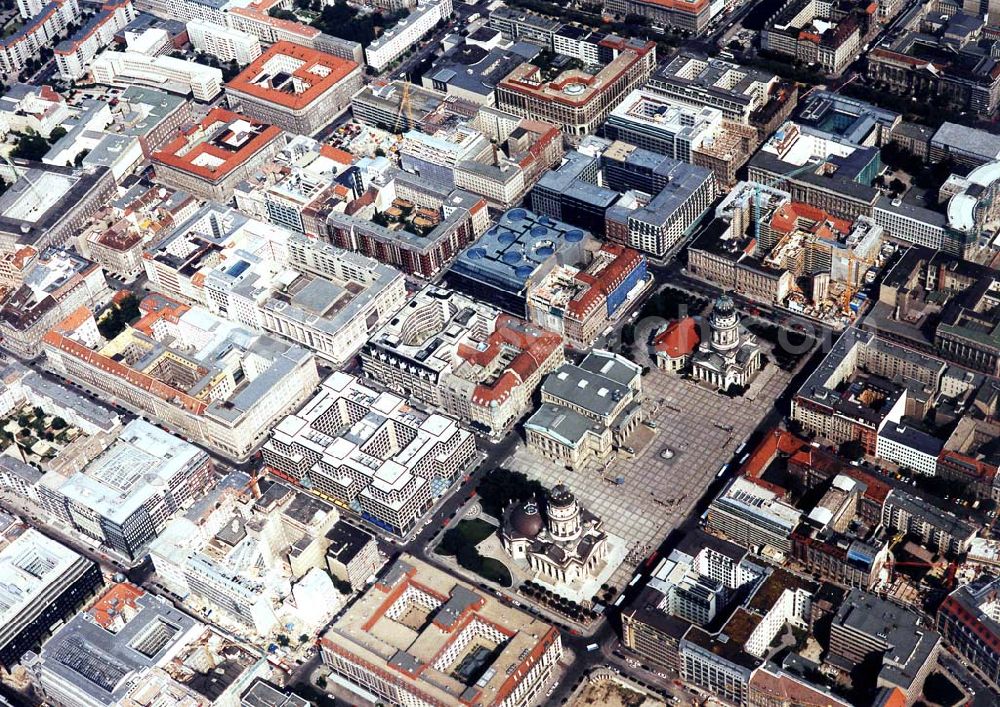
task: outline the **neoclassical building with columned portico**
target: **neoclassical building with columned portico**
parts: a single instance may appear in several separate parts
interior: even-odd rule
[[[732,386],[746,386],[762,368],[764,363],[763,351],[755,336],[741,324],[735,303],[728,294],[724,294],[716,300],[708,320],[710,336],[702,341],[691,357],[692,374],[696,379],[704,381],[725,391]]]
[[[559,484],[548,493],[544,506],[536,499],[511,504],[505,511],[499,537],[504,549],[515,561],[525,561],[530,569],[552,584],[583,582],[596,577],[605,569],[609,546],[608,535],[604,532],[602,520],[580,506],[574,494],[564,484]]]

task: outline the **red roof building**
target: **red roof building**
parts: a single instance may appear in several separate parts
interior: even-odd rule
[[[151,155],[157,175],[163,182],[207,199],[224,202],[228,201],[236,184],[247,177],[256,167],[272,157],[284,144],[283,132],[279,127],[261,122],[222,108],[213,108],[201,122],[180,133],[160,150]]]
[[[312,134],[329,123],[349,106],[351,96],[362,87],[362,75],[359,63],[286,41],[280,41],[273,45],[242,72],[226,85],[226,93],[230,106],[253,118],[276,125],[290,132]]]
[[[700,343],[699,325],[693,317],[687,317],[670,323],[663,331],[656,335],[653,341],[655,356],[658,367],[664,370],[678,371],[688,364],[691,355]]]

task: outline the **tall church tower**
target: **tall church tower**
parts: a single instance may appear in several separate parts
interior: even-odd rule
[[[729,295],[723,294],[716,301],[709,319],[709,323],[711,331],[711,347],[718,353],[725,356],[736,350],[740,345],[740,336],[739,319],[735,303]]]
[[[573,540],[579,537],[582,532],[580,507],[573,493],[564,484],[559,484],[550,491],[547,506],[548,530],[554,541],[560,542]]]

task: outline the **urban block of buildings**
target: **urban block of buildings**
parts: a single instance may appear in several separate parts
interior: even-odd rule
[[[868,9],[836,17],[834,10],[837,4],[821,3],[812,0],[788,0],[766,21],[764,30],[761,34],[761,48],[773,52],[784,55],[807,64],[816,64],[823,73],[830,75],[839,75],[855,60],[871,19],[865,15]]]
[[[284,136],[281,128],[252,119],[222,108],[213,108],[201,121],[170,141],[151,156],[157,176],[167,184],[205,199],[226,202],[231,198],[236,185],[273,156],[284,144]]]
[[[973,16],[960,11],[949,16],[931,12],[926,8],[919,8],[900,32],[887,38],[870,50],[866,76],[883,89],[905,95],[918,93],[924,98],[933,96],[958,110],[967,110],[980,115],[992,115],[1000,102],[1000,66],[988,49],[990,41],[983,36],[984,21],[976,8]]]
[[[234,459],[246,459],[265,438],[274,422],[304,400],[319,380],[314,359],[309,351],[225,321],[200,308],[193,308],[155,294],[143,300],[143,318],[111,340],[91,347],[74,339],[75,322],[65,322],[45,335],[42,342],[50,367],[64,376],[73,378],[108,396],[111,400],[153,416],[175,431]]]
[[[371,333],[383,325],[403,304],[407,293],[402,273],[375,260],[342,249],[328,243],[255,220],[216,204],[206,204],[174,227],[170,233],[146,251],[144,263],[153,288],[176,299],[205,307],[210,312],[253,330],[262,331],[297,343],[339,366],[358,352]]]
[[[621,142],[596,141],[597,156],[576,150],[568,153],[559,167],[543,175],[531,192],[531,206],[534,212],[569,223],[615,243],[662,258],[693,232],[715,198],[717,186],[714,174],[708,169],[688,164]]]
[[[23,359],[33,359],[40,355],[42,339],[51,328],[81,308],[95,311],[111,301],[112,293],[102,269],[97,265],[69,249],[51,247],[41,252],[21,274],[19,282],[0,303],[0,331],[3,347]]]
[[[549,122],[560,126],[569,142],[578,143],[584,136],[592,134],[625,96],[648,80],[656,64],[655,43],[608,37],[599,43],[599,63],[602,67],[597,74],[589,74],[582,70],[564,71],[550,81],[544,78],[539,67],[525,62],[501,81],[496,90],[496,107],[519,116]]]
[[[394,394],[377,392],[352,376],[338,371],[325,380],[314,397],[297,412],[278,423],[262,450],[263,460],[270,472],[338,505],[355,511],[365,520],[398,536],[406,536],[430,507],[469,467],[475,457],[474,436],[446,415],[422,413]]]
[[[556,369],[564,360],[562,339],[557,335],[456,292],[429,285],[411,299],[391,321],[374,334],[362,351],[362,367],[366,375],[396,391],[405,391],[413,399],[434,407],[495,436],[500,436],[529,409],[532,396],[546,374]]]
[[[226,96],[228,104],[233,110],[264,123],[275,125],[292,133],[310,135],[328,124],[349,106],[351,96],[362,88],[362,69],[356,62],[297,45],[285,40],[274,44],[230,82],[226,84]]]
[[[348,203],[344,211],[331,211],[327,217],[326,236],[336,246],[374,258],[409,274],[430,278],[441,272],[462,251],[486,231],[489,225],[488,205],[484,198],[459,189],[450,189],[445,185],[426,181],[405,172],[392,171],[377,189],[371,186],[363,196]]]
[[[3,631],[0,638],[0,664],[9,670],[19,663],[23,655],[36,649],[48,639],[55,625],[70,618],[103,584],[103,577],[97,564],[33,529],[22,529],[21,534],[13,538],[4,535],[0,554],[0,566],[2,614]]]
[[[541,698],[563,652],[559,630],[523,611],[510,606],[405,553],[331,627],[319,641],[324,664],[345,681],[389,701],[453,704],[460,701],[488,705],[520,704]]]
[[[711,169],[720,185],[730,186],[736,182],[736,172],[746,162],[757,142],[757,130],[751,126],[725,120],[722,110],[707,106],[697,108],[647,90],[638,89],[628,95],[609,115],[603,130],[607,138],[624,142],[677,160]]]
[[[720,110],[726,121],[754,127],[757,131],[757,144],[769,137],[790,115],[796,106],[798,97],[795,85],[782,81],[777,75],[723,60],[693,53],[684,49],[658,68],[650,78],[646,90],[698,109],[705,107]]]
[[[125,425],[103,453],[78,472],[65,475],[54,472],[46,473],[36,485],[35,492],[40,506],[53,516],[123,556],[134,559],[142,555],[151,541],[163,530],[171,516],[200,498],[212,480],[212,461],[205,452],[143,420],[136,419]]]
[[[856,296],[866,283],[866,276],[881,264],[884,229],[869,217],[840,218],[809,204],[792,200],[789,193],[757,184],[741,182],[724,199],[714,212],[716,220],[691,243],[688,252],[688,269],[693,274],[762,303],[781,306],[824,319],[835,318],[858,309],[861,302]]]
[[[31,163],[12,168],[8,181],[13,183],[0,198],[0,251],[17,254],[25,246],[30,246],[39,252],[50,246],[61,245],[85,228],[89,220],[115,192],[116,186],[112,171],[105,167],[87,169]]]

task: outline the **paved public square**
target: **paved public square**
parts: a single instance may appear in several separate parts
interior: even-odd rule
[[[678,376],[654,368],[643,379],[646,417],[658,424],[652,441],[633,458],[617,457],[607,466],[591,463],[586,468],[570,471],[520,446],[511,461],[511,466],[549,487],[561,482],[568,485],[584,506],[603,519],[607,531],[625,538],[631,551],[609,582],[619,587],[628,581],[634,569],[688,514],[722,465],[731,459],[736,449],[753,431],[789,382],[791,375],[771,363],[755,379],[746,395],[741,398],[730,398]],[[667,446],[675,455],[670,459],[662,459],[661,452]],[[621,485],[614,483],[617,476],[624,477]]]

